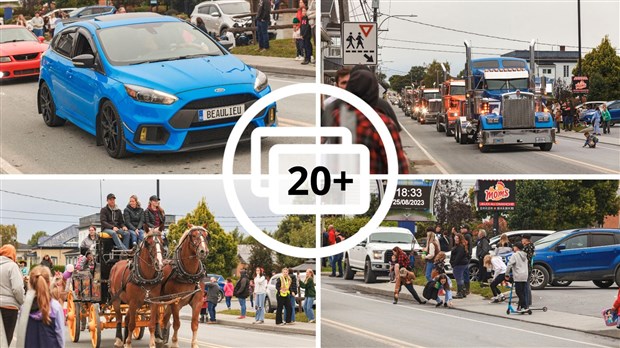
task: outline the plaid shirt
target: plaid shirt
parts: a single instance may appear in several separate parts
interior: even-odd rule
[[[398,255],[397,259],[397,263],[398,263],[400,267],[408,268],[409,264],[409,257],[406,253],[402,252]]]
[[[356,143],[365,145],[369,149],[370,157],[370,174],[387,174],[388,165],[387,164],[387,158],[383,143],[379,134],[367,117],[363,115],[357,108],[354,113],[357,117],[356,138]],[[377,111],[378,114],[387,127],[391,135],[395,145],[397,156],[399,174],[409,174],[409,162],[402,148],[401,140],[397,128],[391,119],[382,113]],[[333,113],[334,123],[335,126],[340,125],[340,109],[336,108]]]

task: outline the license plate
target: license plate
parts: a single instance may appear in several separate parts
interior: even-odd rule
[[[547,139],[544,137],[536,137],[535,140],[536,143],[543,143],[547,142]]]
[[[199,110],[198,115],[199,121],[208,121],[242,116],[245,110],[245,104],[238,104],[240,105],[225,106],[216,108]]]

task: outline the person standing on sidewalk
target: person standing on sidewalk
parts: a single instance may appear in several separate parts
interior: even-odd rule
[[[291,313],[290,317],[291,319],[290,324],[294,323],[296,318],[297,298],[299,286],[298,283],[299,278],[294,274],[291,274],[289,270],[289,276],[291,279],[290,292],[290,296],[289,296],[291,304]],[[284,316],[287,317],[287,310],[285,307],[284,312]]]
[[[511,272],[514,282],[515,289],[518,297],[518,310],[521,311],[526,310],[529,308],[526,285],[528,282],[528,259],[526,254],[523,250],[524,246],[521,242],[517,242],[513,246],[514,253],[510,258],[505,275],[505,280],[509,280]]]
[[[464,243],[467,254],[467,260],[468,264],[471,259],[473,246],[474,243],[472,234],[468,225],[462,225],[461,228],[461,232],[464,238]],[[470,294],[470,281],[471,277],[469,267],[466,266],[464,274],[464,288],[463,294],[466,295]]]
[[[264,308],[267,288],[267,281],[264,275],[264,270],[258,266],[255,271],[255,276],[254,281],[255,287],[254,291],[255,301],[255,305],[256,311],[254,324],[264,324],[265,306]]]
[[[486,255],[483,260],[482,264],[484,268],[493,271],[493,279],[490,284],[491,290],[493,294],[492,302],[497,303],[505,300],[505,296],[501,292],[498,287],[505,279],[506,269],[506,265],[501,257],[492,255]]]
[[[443,231],[441,227],[442,226],[437,225],[435,230],[436,236],[439,242],[440,247],[440,251],[445,252],[451,251],[450,250],[450,238],[448,235],[447,231]]]
[[[231,308],[231,301],[234,291],[234,287],[232,281],[232,279],[228,278],[227,277],[224,287],[224,292],[227,309],[230,310]]]
[[[531,234],[523,234],[521,242],[523,246],[523,250],[527,256],[528,278],[525,287],[527,297],[528,301],[528,309],[532,305],[532,301],[531,284],[530,285],[532,269],[533,262],[533,258],[535,254],[535,247],[531,240]]]
[[[466,241],[462,233],[457,233],[455,237],[455,245],[452,250],[451,253],[450,263],[453,269],[453,274],[456,280],[457,284],[457,294],[452,298],[456,299],[460,299],[466,297],[464,286],[464,282],[465,270],[468,266],[468,261],[466,245]]]
[[[53,348],[61,348],[65,347],[64,337],[65,317],[62,306],[56,299],[52,298],[50,289],[52,284],[52,278],[51,273],[47,267],[39,266],[33,268],[29,275],[29,287],[35,291],[35,298],[29,313],[24,313],[21,315],[28,315],[28,319],[24,344],[26,348],[42,347]]]
[[[479,267],[479,281],[480,285],[488,280],[488,275],[486,269],[483,264],[483,259],[484,261],[485,256],[489,255],[491,249],[489,241],[486,231],[484,229],[480,229],[477,236],[476,251],[476,257],[478,261]]]
[[[19,308],[24,303],[24,278],[16,262],[16,249],[12,244],[7,244],[0,247],[0,313],[4,326],[4,334],[7,339],[7,343],[10,345],[18,317]]]
[[[427,241],[426,248],[422,249],[427,252],[424,257],[425,261],[425,275],[427,282],[432,280],[431,274],[434,266],[434,260],[437,254],[440,250],[439,242],[437,242],[435,233],[433,227],[427,227]]]
[[[215,277],[211,277],[209,282],[205,285],[206,289],[206,296],[208,315],[209,318],[207,324],[216,324],[216,307],[218,302],[219,290],[219,286]]]
[[[236,285],[235,284],[233,295],[238,299],[240,306],[241,313],[238,319],[244,319],[246,316],[246,301],[249,294],[249,280],[247,276],[246,270],[242,270],[240,274],[240,278]]]
[[[594,113],[591,120],[593,127],[593,133],[600,136],[601,134],[600,126],[602,118],[601,112],[599,108],[595,108]]]
[[[269,42],[268,27],[270,23],[271,17],[271,9],[270,0],[260,0],[258,4],[257,17],[256,15],[257,37],[257,41],[259,45],[259,53],[269,49]]]
[[[292,280],[289,275],[289,271],[286,267],[282,269],[282,274],[276,282],[276,297],[277,301],[276,318],[276,325],[283,325],[291,323],[291,299],[290,301],[291,293],[290,288],[292,284]],[[286,309],[286,313],[284,323],[283,320],[283,310]]]
[[[309,323],[315,323],[315,318],[313,308],[314,301],[316,297],[316,293],[314,279],[314,273],[311,269],[307,269],[305,281],[299,280],[299,284],[301,288],[305,289],[305,300],[303,305],[303,309],[308,319]]]
[[[619,289],[616,300],[614,302],[611,309],[614,313],[619,314],[620,308],[620,289]],[[620,320],[618,320],[617,327],[619,330],[620,328]]]
[[[603,134],[610,134],[610,124],[611,116],[607,108],[607,104],[602,104],[600,108],[601,108],[601,115],[603,130]]]
[[[554,117],[556,125],[556,129],[558,134],[560,133],[560,124],[562,121],[562,112],[561,108],[558,103],[554,111]]]
[[[313,52],[311,40],[312,36],[312,29],[310,25],[308,17],[306,8],[302,8],[302,17],[300,23],[300,33],[302,37],[303,41],[304,55],[304,61],[300,64],[305,65],[310,64]]]

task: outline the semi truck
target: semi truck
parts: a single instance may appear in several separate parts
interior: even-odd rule
[[[420,97],[417,103],[414,108],[413,113],[413,119],[417,119],[419,123],[423,118],[424,120],[424,115],[428,113],[429,105],[429,100],[434,99],[440,98],[440,93],[439,89],[435,88],[430,88],[428,89],[421,89],[419,93]]]
[[[532,144],[547,152],[552,148],[555,138],[554,120],[551,114],[545,111],[541,96],[535,93],[534,74],[535,68],[534,64],[535,40],[530,43],[530,67],[524,59],[501,57],[471,59],[471,44],[465,40],[466,54],[466,98],[465,113],[456,120],[455,139],[459,144],[476,143],[481,152],[488,152],[491,148],[504,145],[525,144]]]
[[[465,80],[455,80],[451,79],[444,82],[442,86],[442,95],[441,97],[443,102],[442,111],[437,117],[436,128],[437,132],[445,132],[446,136],[450,136],[454,135],[455,124],[457,120],[463,113],[462,106],[465,99]]]

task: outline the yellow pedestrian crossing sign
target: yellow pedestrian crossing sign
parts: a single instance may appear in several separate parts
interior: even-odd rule
[[[355,65],[359,64],[366,65],[377,65],[377,36],[376,23],[372,22],[343,22],[341,26],[341,50],[344,65]]]

